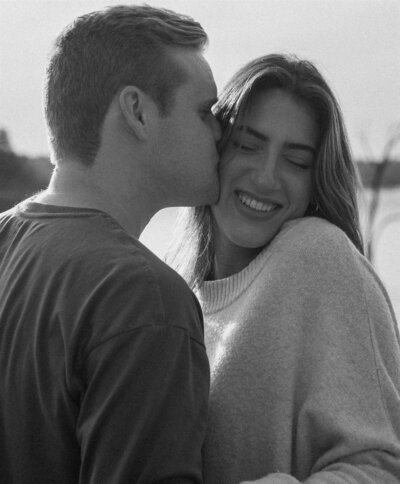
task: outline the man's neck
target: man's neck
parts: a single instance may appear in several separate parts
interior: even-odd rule
[[[61,164],[56,168],[47,189],[36,196],[35,201],[39,203],[63,206],[98,209],[113,217],[124,229],[131,236],[138,238],[153,214],[145,211],[141,206],[140,200],[135,200],[134,193],[125,194],[120,190],[114,188],[111,180],[103,180],[97,174],[95,169],[74,162]]]

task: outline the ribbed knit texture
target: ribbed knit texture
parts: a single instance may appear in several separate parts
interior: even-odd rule
[[[286,224],[276,238],[241,272],[225,279],[205,282],[197,294],[204,310],[206,344],[211,366],[211,387],[208,431],[204,454],[205,484],[234,484],[244,480],[254,480],[271,474],[271,483],[304,482],[308,484],[392,484],[400,482],[400,351],[399,336],[393,310],[381,282],[365,258],[359,254],[342,231],[325,221],[314,218],[304,218]]]
[[[264,258],[268,257],[265,249],[245,268],[240,272],[230,277],[224,279],[206,282],[202,285],[201,290],[198,295],[201,300],[203,311],[205,313],[218,311],[237,299],[245,291],[249,285],[263,268],[262,262]]]

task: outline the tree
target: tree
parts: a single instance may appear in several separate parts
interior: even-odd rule
[[[384,148],[382,159],[376,166],[374,174],[371,183],[372,196],[369,208],[367,221],[366,236],[367,245],[366,250],[366,255],[373,264],[375,261],[375,247],[379,236],[386,227],[391,224],[400,220],[400,212],[388,215],[377,224],[376,219],[379,206],[384,176],[392,158],[392,154],[395,148],[400,141],[400,124],[395,132],[390,136]]]
[[[8,134],[6,130],[4,129],[0,129],[0,151],[4,152],[8,152],[8,153],[12,152],[11,146]]]

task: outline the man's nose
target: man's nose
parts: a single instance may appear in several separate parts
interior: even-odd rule
[[[219,122],[213,114],[211,122],[212,124],[212,128],[214,135],[215,140],[217,143],[220,139],[222,135],[222,130]]]

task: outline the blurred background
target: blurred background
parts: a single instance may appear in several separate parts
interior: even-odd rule
[[[368,244],[368,256],[387,288],[400,320],[400,19],[400,2],[395,0],[148,0],[149,4],[174,10],[190,15],[202,24],[211,39],[205,55],[213,70],[217,85],[220,90],[233,73],[250,59],[271,52],[289,52],[312,60],[322,72],[335,92],[343,109],[354,157],[358,164],[364,185],[360,198],[363,228]],[[56,35],[77,16],[111,5],[126,3],[122,0],[0,0],[0,211],[4,210],[46,186],[51,173],[42,103],[42,90],[47,59]],[[177,208],[160,211],[147,226],[141,237],[145,244],[162,257],[172,236]]]

